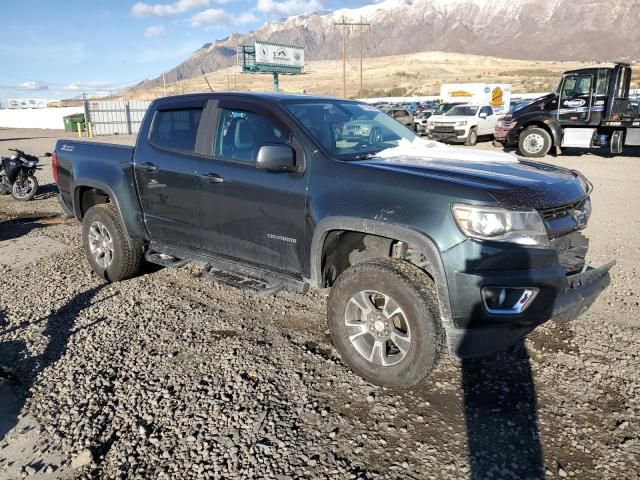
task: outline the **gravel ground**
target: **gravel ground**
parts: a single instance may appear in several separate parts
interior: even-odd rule
[[[112,285],[101,283],[90,271],[82,253],[79,224],[61,220],[48,167],[38,173],[44,190],[34,202],[24,204],[0,197],[0,247],[35,241],[42,251],[18,261],[0,263],[0,388],[16,390],[14,405],[0,405],[0,478],[258,478],[523,479],[527,478],[640,479],[640,373],[637,367],[640,323],[640,216],[632,209],[640,203],[640,161],[637,156],[612,158],[569,152],[548,162],[582,170],[594,184],[594,212],[587,234],[591,239],[590,262],[595,265],[617,258],[611,286],[582,318],[570,324],[549,323],[535,332],[523,344],[484,358],[465,361],[444,359],[428,383],[400,393],[366,384],[343,365],[329,341],[325,319],[326,297],[316,291],[303,296],[284,292],[268,299],[203,279],[196,265],[177,270],[150,268],[138,278]],[[0,130],[0,155],[13,145],[38,154],[51,149],[60,132],[36,130]],[[120,136],[118,142],[131,143],[133,138]]]

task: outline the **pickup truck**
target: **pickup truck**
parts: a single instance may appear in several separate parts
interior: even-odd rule
[[[453,107],[441,115],[433,115],[427,120],[426,131],[429,137],[436,140],[442,140],[463,143],[467,145],[472,146],[476,144],[480,136],[493,135],[498,117],[490,105],[484,105],[462,104]]]
[[[456,148],[420,139],[415,133],[370,105],[348,100],[306,96],[242,93],[206,93],[163,98],[153,101],[144,117],[135,147],[66,140],[57,141],[52,163],[63,209],[81,221],[84,250],[94,272],[109,281],[121,281],[136,275],[144,260],[176,269],[190,262],[203,264],[205,277],[269,295],[284,288],[304,294],[310,287],[328,291],[328,321],[333,343],[346,363],[370,383],[398,388],[416,385],[432,371],[442,351],[460,357],[484,355],[521,341],[532,330],[550,319],[573,320],[586,310],[608,283],[612,262],[598,268],[586,267],[587,240],[582,232],[590,218],[592,185],[581,173],[500,153]],[[348,139],[335,133],[347,126],[365,123],[378,133]]]

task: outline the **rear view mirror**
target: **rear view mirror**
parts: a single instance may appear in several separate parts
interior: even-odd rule
[[[256,168],[271,171],[296,171],[295,152],[289,145],[264,145],[259,148],[256,161]]]

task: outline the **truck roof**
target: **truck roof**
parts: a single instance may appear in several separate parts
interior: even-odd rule
[[[257,99],[264,101],[277,103],[283,100],[312,100],[353,101],[334,97],[297,94],[257,92],[205,92],[203,93],[198,93],[177,95],[157,98],[153,102],[162,103],[186,98],[193,99],[212,99],[224,97],[241,97]]]

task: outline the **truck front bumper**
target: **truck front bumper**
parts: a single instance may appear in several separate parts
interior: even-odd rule
[[[588,269],[582,273],[567,277],[559,294],[549,309],[547,314],[539,313],[532,315],[523,314],[521,318],[511,319],[503,324],[495,324],[489,327],[461,328],[447,328],[447,339],[449,351],[452,355],[461,358],[473,357],[488,354],[514,344],[521,340],[538,326],[550,320],[563,321],[572,321],[579,317],[592,305],[599,295],[610,284],[610,276],[609,272],[616,262],[612,261],[600,267]]]
[[[428,136],[434,140],[440,141],[461,142],[465,142],[468,136],[468,130],[462,129],[458,129],[451,131],[439,131],[436,129],[427,129]]]

